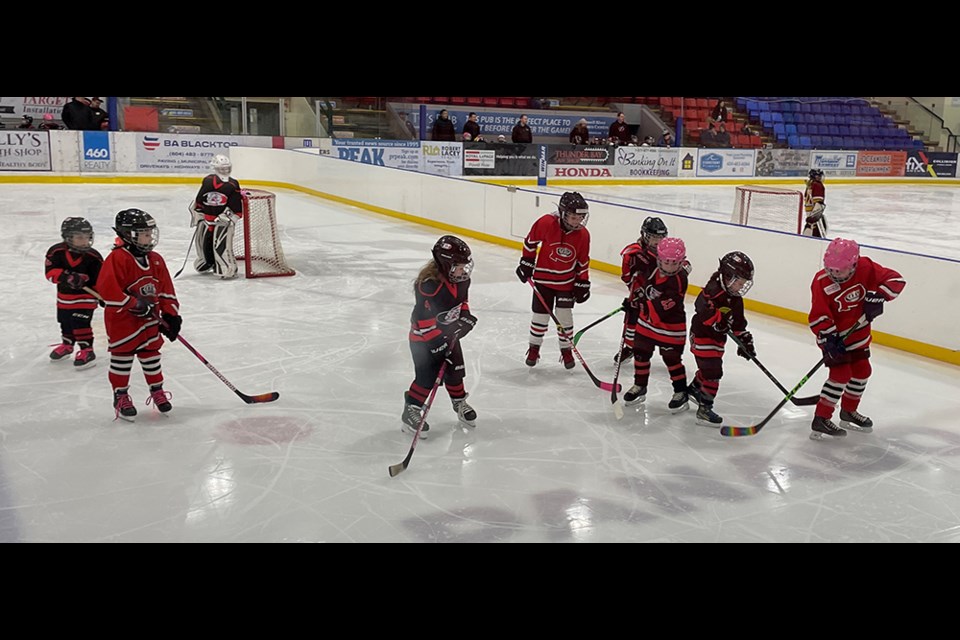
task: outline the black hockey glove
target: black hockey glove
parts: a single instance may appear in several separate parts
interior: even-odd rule
[[[171,342],[175,341],[179,335],[182,323],[182,317],[178,315],[174,315],[166,313],[161,313],[162,321],[160,327],[160,332]]]
[[[129,312],[138,317],[145,318],[151,317],[154,308],[156,304],[156,302],[145,297],[138,296],[135,299],[135,303],[128,310]]]
[[[533,274],[534,268],[534,263],[524,258],[521,258],[520,263],[515,272],[522,283],[526,283]]]
[[[825,362],[829,367],[837,363],[846,352],[846,347],[843,338],[840,334],[834,332],[830,333],[821,332],[818,337],[817,342],[823,353]]]
[[[751,358],[756,357],[756,351],[753,337],[749,331],[745,331],[737,336],[738,339],[743,346],[738,346],[737,355],[749,360]]]
[[[467,311],[461,311],[460,318],[451,326],[455,327],[454,333],[457,339],[461,339],[467,335],[475,326],[478,319]]]
[[[582,280],[574,282],[574,298],[577,303],[584,303],[590,298],[590,288],[591,284],[590,281]]]
[[[67,270],[62,271],[58,281],[59,283],[76,290],[81,290],[90,280],[89,275]]]
[[[876,291],[868,291],[865,296],[864,300],[863,311],[867,321],[870,322],[883,313],[883,305],[886,300],[883,295]]]
[[[721,310],[716,313],[720,316],[711,327],[718,333],[726,333],[731,329],[733,322],[733,316],[729,312],[724,314]]]

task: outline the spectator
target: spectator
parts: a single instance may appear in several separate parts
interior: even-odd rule
[[[55,122],[52,114],[48,113],[43,115],[43,122],[39,125],[38,129],[43,130],[58,130],[63,128],[59,123]]]
[[[498,134],[497,142],[500,143],[504,143],[506,142],[505,135],[501,134],[499,136]]]
[[[577,145],[584,145],[588,144],[590,137],[586,119],[585,118],[581,118],[572,129],[569,135],[569,143]]]
[[[447,109],[442,109],[434,123],[431,136],[431,140],[436,141],[455,141],[455,129],[453,123],[449,118]]]
[[[660,137],[657,142],[657,147],[668,147],[668,148],[673,146],[673,139],[670,130],[664,129]]]
[[[403,125],[404,129],[411,139],[415,140],[419,139],[419,133],[409,118],[408,114],[405,112],[398,112],[398,117]]]
[[[639,146],[639,140],[637,136],[635,135],[631,135],[630,138],[630,142],[629,140],[628,146]]]
[[[754,136],[758,136],[760,132],[753,130],[749,124],[745,124],[741,131],[741,135]]]
[[[626,145],[629,141],[629,128],[625,121],[625,116],[623,112],[619,112],[616,121],[612,123],[609,129],[609,138],[616,138],[617,144]]]
[[[90,107],[89,101],[84,97],[75,97],[63,107],[61,118],[68,129],[75,130],[89,130],[93,128],[93,113]]]
[[[646,135],[643,142],[640,146],[645,147],[650,147],[654,146],[655,142],[654,137],[649,135]]]
[[[18,126],[18,129],[33,129],[33,119],[31,116],[24,114],[21,122]]]
[[[716,133],[714,124],[710,123],[707,129],[701,130],[700,141],[700,146],[706,148],[714,148],[718,146]]]
[[[726,130],[724,123],[720,121],[719,128],[716,134],[715,140],[717,148],[729,148],[732,146],[730,134]]]
[[[517,143],[532,143],[532,129],[527,125],[528,119],[527,114],[522,114],[512,131],[512,142]]]
[[[480,135],[480,127],[478,123],[476,112],[470,112],[466,123],[464,124],[462,132],[465,134],[469,134],[471,140],[477,140]],[[467,140],[466,135],[463,139]]]
[[[462,141],[464,142],[468,142],[472,141],[472,137],[470,133],[466,131],[465,130],[462,134]]]
[[[109,126],[108,113],[101,108],[102,100],[98,97],[91,97],[92,128],[94,130],[108,130]]]
[[[719,123],[728,122],[728,111],[723,100],[720,99],[712,110],[711,115],[708,119],[708,122],[719,125]]]

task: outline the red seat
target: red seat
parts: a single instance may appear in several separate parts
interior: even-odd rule
[[[478,106],[482,105],[482,98],[480,97],[467,97],[466,100],[466,104],[470,105],[474,105]]]
[[[712,107],[709,102],[706,98],[698,98],[696,101],[697,108],[712,109]]]
[[[507,107],[512,108],[515,104],[515,99],[512,97],[500,97],[498,100],[498,105],[502,107]]]
[[[497,106],[498,102],[498,98],[494,97],[485,97],[481,99],[484,106]]]
[[[456,105],[465,104],[466,102],[466,98],[464,97],[451,97],[450,99],[450,103]]]

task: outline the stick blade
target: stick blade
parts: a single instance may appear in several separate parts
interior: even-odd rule
[[[624,415],[624,410],[622,404],[619,402],[615,402],[613,406],[614,413],[615,417],[618,421],[623,419]]]
[[[720,432],[722,436],[729,437],[738,437],[755,435],[761,428],[757,426],[739,427],[725,425],[721,427]]]
[[[251,396],[242,393],[237,390],[237,394],[248,404],[263,403],[267,403],[275,401],[279,398],[279,393],[275,391]]]
[[[815,396],[804,397],[796,398],[797,397],[791,398],[791,402],[796,406],[810,406],[818,404],[820,398],[819,394]]]
[[[390,477],[395,477],[407,468],[407,464],[405,460],[404,462],[399,463],[392,465],[388,468],[388,472]]]

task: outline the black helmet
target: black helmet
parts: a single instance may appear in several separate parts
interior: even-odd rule
[[[728,294],[741,297],[752,287],[754,274],[754,266],[752,261],[745,253],[735,251],[727,254],[720,259],[719,267],[720,283]],[[736,279],[744,281],[736,288],[731,287]]]
[[[132,208],[120,211],[116,216],[114,229],[125,245],[136,253],[143,255],[151,251],[159,243],[159,230],[156,226],[154,218],[148,213],[139,209]]]
[[[812,179],[822,180],[824,175],[822,170],[818,169],[810,169],[808,176]]]
[[[80,217],[68,217],[61,223],[61,236],[71,250],[79,252],[84,252],[88,251],[93,247],[94,237],[94,231],[91,224],[84,218]],[[74,236],[78,234],[85,234],[89,235],[89,241],[75,244]]]
[[[589,215],[589,205],[579,192],[567,192],[562,195],[559,205],[559,210],[561,225],[566,231],[573,231],[585,226]],[[577,226],[573,225],[566,219],[568,215],[584,216]]]
[[[656,248],[659,241],[668,236],[668,230],[664,222],[658,217],[647,217],[642,224],[640,231],[640,239],[641,245],[656,254]]]
[[[471,256],[471,251],[468,245],[458,237],[450,235],[445,235],[438,239],[432,250],[434,261],[439,265],[441,273],[447,280],[453,283],[462,282],[470,279],[474,263]],[[454,275],[453,271],[459,265],[464,265],[463,272],[459,275]]]

